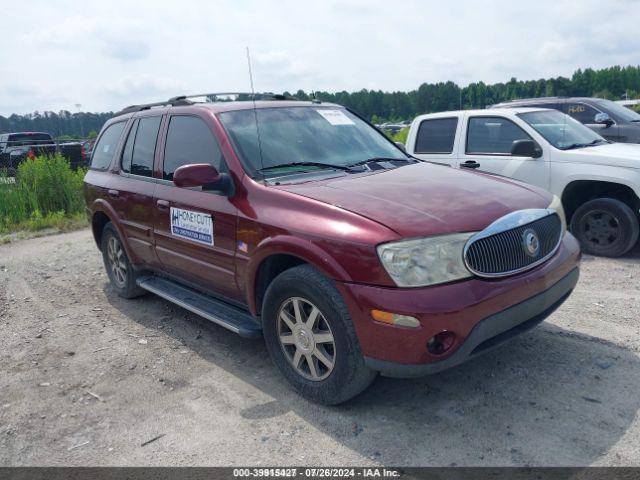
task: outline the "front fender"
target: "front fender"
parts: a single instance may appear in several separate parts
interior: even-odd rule
[[[257,275],[261,265],[269,256],[281,254],[293,256],[315,267],[330,279],[347,283],[353,280],[348,273],[331,255],[308,239],[287,235],[277,235],[261,241],[252,253],[245,271],[245,286],[248,306],[253,314],[257,314],[256,297],[256,285]]]

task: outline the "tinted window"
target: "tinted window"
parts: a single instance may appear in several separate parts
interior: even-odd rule
[[[585,104],[579,103],[568,103],[565,105],[566,113],[575,119],[584,124],[595,124],[595,115],[600,112],[593,108]]]
[[[423,120],[419,127],[416,140],[415,153],[452,153],[457,125],[457,118],[442,118],[444,119]]]
[[[137,129],[138,125],[138,120],[135,121],[130,130],[123,152],[121,162],[121,170],[130,174],[131,170],[132,156],[134,143]]]
[[[15,134],[9,135],[8,140],[10,146],[18,146],[29,145],[46,144],[52,142],[52,138],[49,134],[43,133],[24,133],[20,134]]]
[[[595,102],[597,106],[602,108],[604,112],[614,115],[624,121],[635,122],[640,122],[640,114],[628,108],[616,103],[609,100],[600,99]]]
[[[206,123],[201,118],[190,116],[173,116],[170,120],[166,140],[163,171],[163,179],[172,180],[175,170],[182,165],[198,163],[208,163],[222,172],[224,164],[221,151],[215,138]]]
[[[94,149],[91,164],[91,168],[102,169],[107,169],[113,158],[119,140],[126,122],[119,122],[111,125],[104,131]]]
[[[524,139],[531,139],[522,129],[506,118],[498,117],[472,117],[469,121],[466,152],[480,154],[510,154],[512,145],[514,141]]]
[[[146,176],[152,176],[155,150],[158,133],[161,120],[160,116],[140,118],[135,136],[131,164],[131,174]]]

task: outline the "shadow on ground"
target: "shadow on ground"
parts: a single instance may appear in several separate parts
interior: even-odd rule
[[[269,360],[263,342],[246,340],[152,295],[131,301],[120,299],[105,285],[105,292],[112,305],[133,321],[150,328],[156,328],[170,317],[171,332],[165,331],[201,357],[267,394],[273,400],[244,409],[239,414],[247,420],[269,419],[293,411],[304,421],[358,453],[386,464],[423,465],[427,464],[490,465],[585,465],[593,463],[621,438],[640,408],[640,360],[634,352],[598,338],[570,332],[547,323],[499,348],[454,369],[424,378],[409,380],[380,378],[362,395],[342,406],[324,407],[307,402],[291,390]],[[139,302],[145,302],[146,314],[140,315]],[[220,350],[232,353],[221,356]]]

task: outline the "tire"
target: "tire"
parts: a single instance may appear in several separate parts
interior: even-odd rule
[[[143,295],[147,292],[136,285],[137,274],[133,268],[128,258],[119,235],[112,223],[108,222],[104,227],[101,239],[101,248],[104,263],[110,282],[112,286],[119,296],[129,299]],[[114,268],[114,262],[117,258],[117,264]]]
[[[578,208],[571,219],[570,229],[581,245],[583,252],[599,256],[616,257],[623,255],[633,248],[638,239],[640,230],[638,218],[627,204],[613,198],[599,198],[587,202]]]
[[[341,295],[331,281],[310,265],[302,265],[285,271],[276,277],[267,289],[262,309],[263,328],[266,345],[273,362],[298,393],[309,400],[326,405],[340,404],[354,397],[366,389],[376,377],[376,373],[365,366],[364,360],[350,315]],[[315,316],[315,321],[311,327],[301,323],[300,319],[308,321]],[[333,363],[331,368],[321,360],[320,356]],[[294,361],[299,350],[298,368],[294,367]],[[289,323],[281,319],[281,313],[288,319]],[[300,315],[295,316],[296,304]],[[280,341],[280,337],[287,337],[286,342]],[[314,306],[319,312],[314,315]],[[328,337],[332,337],[333,343],[329,342]],[[312,370],[309,358],[314,366]]]

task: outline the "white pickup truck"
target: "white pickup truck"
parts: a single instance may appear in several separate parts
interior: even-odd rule
[[[614,257],[625,254],[637,243],[639,234],[640,190],[640,144],[611,143],[580,123],[559,111],[539,108],[507,108],[503,109],[457,111],[423,115],[416,118],[411,125],[406,144],[406,152],[420,159],[509,177],[550,190],[561,199],[571,231],[580,241],[583,251],[591,254]]]

